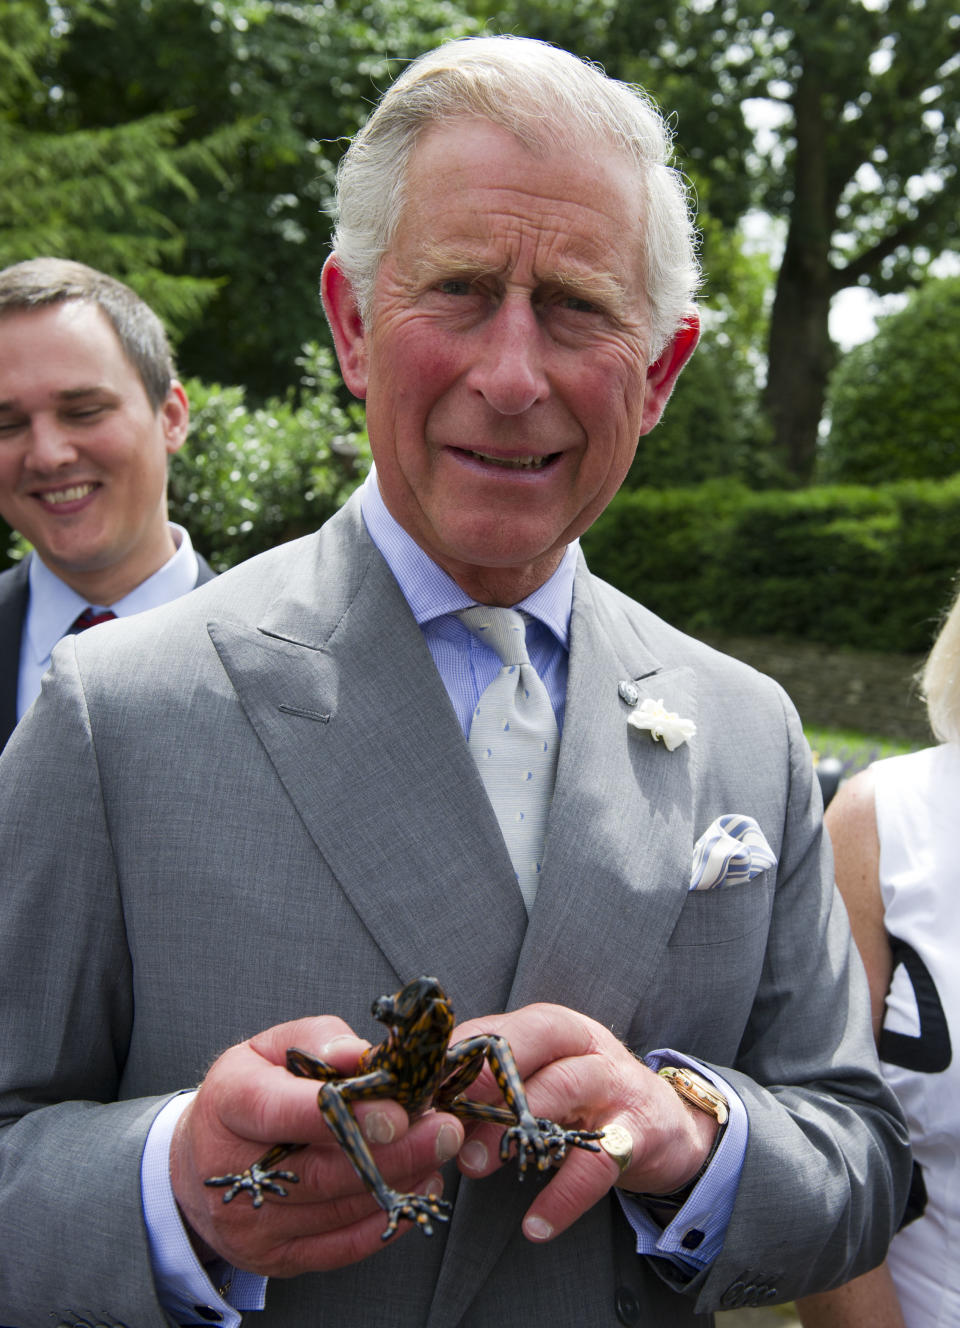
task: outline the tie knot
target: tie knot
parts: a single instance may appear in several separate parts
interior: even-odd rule
[[[462,611],[457,615],[473,634],[496,652],[505,666],[525,665],[530,663],[525,639],[526,625],[524,617],[518,610],[478,605]]]
[[[91,607],[87,607],[77,618],[69,629],[68,634],[75,634],[106,621],[115,620],[116,614],[110,609],[98,611]]]

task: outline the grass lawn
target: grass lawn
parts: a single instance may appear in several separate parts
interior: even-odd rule
[[[852,731],[807,727],[804,732],[817,763],[828,760],[839,761],[842,768],[841,778],[846,778],[879,759],[909,752],[918,749],[916,744]]]

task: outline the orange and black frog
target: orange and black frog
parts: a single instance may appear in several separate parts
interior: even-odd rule
[[[359,1101],[393,1098],[413,1117],[432,1107],[468,1120],[506,1125],[499,1151],[504,1162],[515,1145],[521,1178],[530,1164],[541,1171],[562,1160],[571,1145],[598,1152],[600,1132],[567,1128],[531,1114],[516,1062],[507,1041],[501,1036],[483,1034],[449,1045],[455,1017],[449,1001],[436,978],[419,977],[393,995],[380,997],[372,1005],[373,1016],[388,1028],[386,1039],[362,1053],[353,1076],[344,1078],[329,1064],[298,1048],[287,1049],[287,1069],[295,1075],[322,1081],[317,1100],[322,1115],[362,1180],[389,1217],[383,1240],[392,1236],[400,1220],[414,1221],[426,1235],[432,1235],[434,1220],[449,1221],[451,1204],[428,1195],[398,1193],[386,1184],[361,1133],[350,1104]],[[255,1209],[261,1206],[265,1191],[283,1197],[288,1193],[281,1182],[297,1183],[297,1175],[275,1165],[304,1145],[283,1142],[272,1147],[242,1174],[212,1177],[204,1183],[211,1186],[228,1186],[223,1202],[228,1202],[243,1190],[250,1193]],[[461,1095],[478,1076],[486,1059],[504,1097],[505,1107],[469,1101]]]

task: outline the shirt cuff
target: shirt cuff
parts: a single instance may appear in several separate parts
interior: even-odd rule
[[[264,1309],[268,1278],[236,1269],[222,1259],[206,1267],[197,1258],[177,1206],[170,1181],[169,1152],[174,1129],[183,1111],[196,1094],[186,1091],[170,1099],[155,1118],[147,1138],[141,1162],[141,1194],[156,1289],[160,1305],[180,1325],[220,1324],[227,1328],[239,1328],[242,1311]]]
[[[725,1094],[729,1107],[729,1118],[710,1164],[684,1204],[666,1227],[662,1227],[647,1210],[643,1202],[616,1191],[623,1210],[636,1236],[636,1253],[666,1259],[688,1279],[710,1266],[723,1245],[737,1193],[745,1155],[749,1130],[746,1108],[739,1096],[724,1079],[698,1061],[666,1049],[660,1049],[644,1057],[644,1063],[655,1072],[665,1065],[678,1065],[695,1070]]]

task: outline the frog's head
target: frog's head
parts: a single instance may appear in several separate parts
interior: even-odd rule
[[[397,993],[380,997],[372,1004],[372,1014],[379,1022],[398,1030],[408,1029],[428,1016],[453,1026],[453,1013],[446,995],[436,978],[420,977],[408,983]]]

